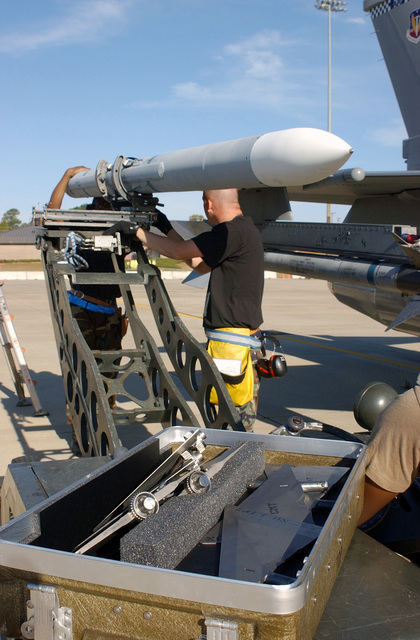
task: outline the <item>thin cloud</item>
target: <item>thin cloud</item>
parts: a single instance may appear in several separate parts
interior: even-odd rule
[[[279,31],[264,31],[238,43],[227,45],[224,49],[225,56],[233,57],[239,64],[243,66],[244,73],[252,77],[275,79],[283,66],[282,58],[274,50],[279,48],[282,43]]]
[[[194,101],[195,102],[200,101],[204,102],[212,97],[212,93],[210,89],[203,86],[193,81],[178,84],[173,87],[173,95],[177,98],[184,100]]]
[[[369,138],[374,142],[382,146],[387,147],[394,147],[401,148],[401,141],[407,137],[407,133],[404,125],[400,122],[395,122],[394,126],[384,128],[380,128],[373,130]]]
[[[131,4],[131,0],[83,0],[78,2],[70,2],[66,4],[67,11],[62,16],[58,16],[46,24],[42,24],[25,31],[10,33],[6,36],[0,36],[0,52],[7,53],[23,53],[43,47],[66,45],[70,43],[90,42],[104,32],[115,28],[116,22],[123,22],[126,16],[127,7]]]
[[[284,41],[279,31],[265,30],[240,41],[226,45],[216,59],[218,64],[214,74],[216,80],[205,85],[195,81],[189,81],[177,84],[172,87],[172,99],[197,105],[228,106],[249,107],[250,104],[278,109],[287,102],[293,102],[293,96],[299,95],[299,104],[309,104],[312,100],[303,90],[304,82],[291,81],[288,66],[284,64],[282,54],[288,57],[291,46],[295,46],[296,42]],[[295,68],[293,77],[297,78],[298,74]],[[310,72],[305,70],[305,74]]]
[[[368,24],[368,19],[366,18],[358,17],[352,18],[354,17],[348,17],[347,20],[347,22],[354,24],[364,25]]]

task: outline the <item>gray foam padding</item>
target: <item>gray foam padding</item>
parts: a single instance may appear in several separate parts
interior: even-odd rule
[[[174,569],[189,552],[198,544],[200,540],[218,521],[226,505],[236,503],[245,492],[248,484],[254,481],[265,471],[265,448],[263,442],[249,441],[236,444],[230,449],[236,452],[213,478],[211,490],[204,494],[187,494],[174,497],[164,502],[158,513],[146,519],[127,532],[120,540],[120,557],[122,561],[170,569]]]

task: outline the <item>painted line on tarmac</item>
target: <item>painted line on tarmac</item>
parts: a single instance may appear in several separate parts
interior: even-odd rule
[[[326,345],[285,335],[282,335],[281,338],[287,340],[323,349],[330,350],[349,355],[353,355],[362,358],[383,363],[412,369],[417,371],[420,369],[420,365],[414,365],[376,356],[346,349]]]
[[[381,363],[402,367],[418,371],[420,366],[400,362],[372,355],[362,353],[350,350],[317,343],[311,341],[282,334],[279,339],[287,340],[323,349],[330,350],[340,353],[351,355]],[[201,316],[179,312],[178,315],[195,319],[202,320]],[[135,305],[139,307],[151,310],[151,307],[147,305]]]
[[[176,313],[180,316],[187,317],[199,320],[203,321],[201,320],[204,319],[200,316],[196,316],[196,315],[179,312]],[[151,310],[151,309],[150,305],[135,304],[135,306],[141,308]]]

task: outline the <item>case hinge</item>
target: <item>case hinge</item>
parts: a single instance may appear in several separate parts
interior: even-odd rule
[[[239,640],[239,636],[238,627],[237,623],[229,621],[225,621],[213,619],[205,619],[206,633],[206,640]]]
[[[72,631],[72,611],[67,607],[60,607],[58,598],[55,587],[46,585],[27,584],[30,592],[30,599],[27,603],[27,621],[21,625],[22,636],[27,640],[72,640],[73,636]]]

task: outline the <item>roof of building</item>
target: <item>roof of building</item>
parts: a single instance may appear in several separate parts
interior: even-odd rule
[[[31,245],[35,244],[36,234],[35,236],[36,227],[32,225],[28,225],[20,227],[1,232],[0,233],[0,245]]]

